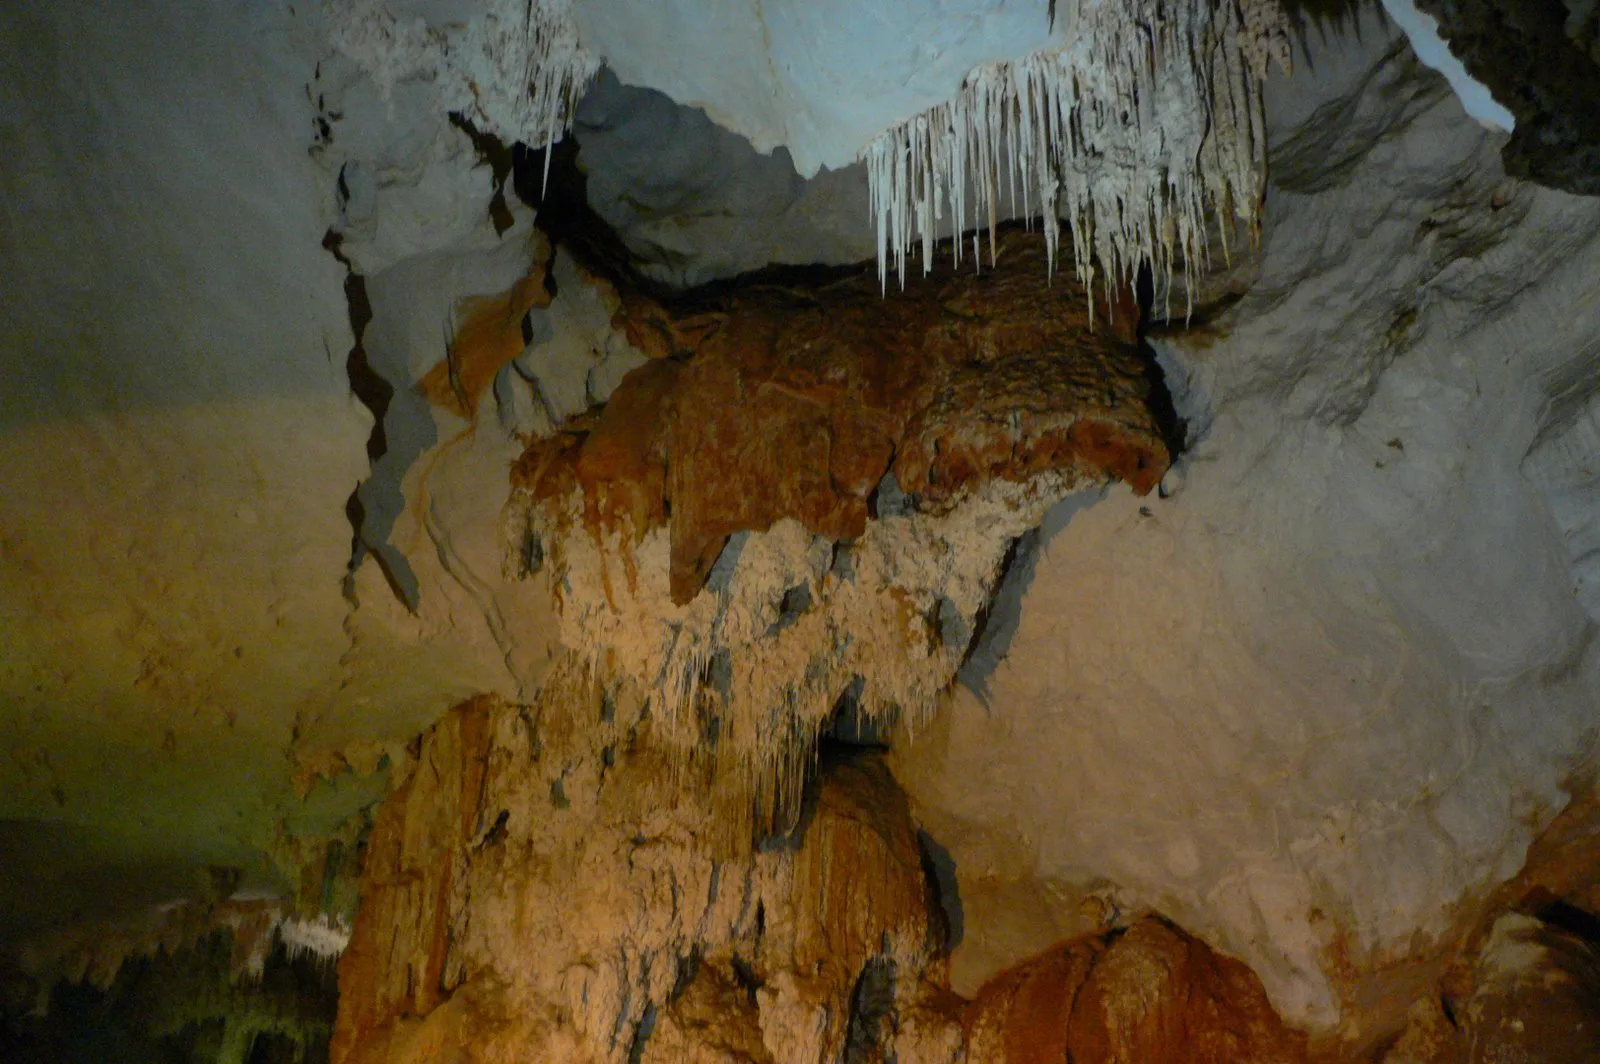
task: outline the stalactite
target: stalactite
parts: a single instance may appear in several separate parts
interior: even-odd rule
[[[271,898],[231,900],[211,903],[183,899],[115,921],[103,921],[73,927],[25,945],[20,953],[23,969],[47,988],[58,982],[90,984],[101,989],[109,988],[129,959],[189,949],[214,932],[227,931],[232,941],[231,977],[240,981],[259,980],[273,949],[281,945],[291,960],[306,956],[330,963],[341,954],[349,939],[350,927],[342,917],[320,914],[310,917],[295,914],[285,902]]]
[[[1271,0],[1149,0],[1113,4],[1088,1],[1068,18],[1069,42],[1061,48],[974,69],[955,98],[882,133],[863,153],[877,238],[880,285],[892,270],[904,286],[908,254],[920,242],[925,272],[931,268],[935,240],[948,235],[958,264],[964,250],[960,236],[969,228],[993,227],[1002,210],[1002,182],[1007,211],[1029,217],[1040,211],[1053,272],[1063,219],[1068,224],[1077,278],[1092,292],[1097,279],[1103,291],[1131,282],[1146,261],[1162,277],[1181,269],[1187,281],[1207,261],[1206,218],[1209,211],[1254,230],[1265,147],[1260,88],[1270,58],[1288,64],[1283,17]]]
[[[509,143],[518,142],[544,149],[560,140],[570,124],[572,113],[598,70],[600,62],[580,46],[569,0],[492,0],[482,15],[452,30],[430,28],[420,17],[402,22],[379,0],[353,0],[332,7],[331,36],[334,45],[375,81],[386,96],[402,80],[423,77],[433,80],[447,109],[467,114],[478,128]]]
[[[506,535],[508,573],[530,575],[527,544],[534,543],[558,611],[573,674],[632,689],[650,700],[654,734],[679,760],[680,784],[728,794],[724,823],[732,836],[787,830],[819,740],[847,691],[859,720],[917,726],[960,668],[1012,544],[1070,490],[1116,478],[1145,493],[1155,486],[1170,460],[1149,405],[1148,380],[1129,333],[1089,329],[1083,294],[1074,284],[1048,285],[1043,240],[1009,228],[999,236],[1001,267],[978,277],[946,269],[885,303],[869,267],[806,290],[753,282],[665,307],[623,294],[617,322],[629,337],[653,338],[664,354],[629,374],[602,408],[580,416],[530,447],[515,468]],[[1126,305],[1118,321],[1129,329],[1134,315]]]

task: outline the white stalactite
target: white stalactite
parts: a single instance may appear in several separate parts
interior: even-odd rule
[[[963,250],[960,235],[970,228],[993,228],[1002,211],[1027,217],[1041,210],[1053,270],[1062,219],[1069,227],[1077,276],[1090,290],[1098,276],[1103,287],[1132,279],[1146,260],[1162,278],[1181,268],[1188,277],[1207,259],[1206,213],[1222,216],[1224,236],[1232,215],[1254,231],[1265,145],[1260,89],[1270,59],[1287,64],[1287,38],[1280,13],[1270,0],[1133,0],[1115,3],[1086,0],[1067,16],[1074,38],[1065,47],[974,69],[955,98],[882,133],[862,154],[868,168],[871,212],[877,227],[880,276],[885,284],[891,267],[903,285],[909,251],[920,241],[925,271],[931,268],[934,244],[942,236],[952,238],[952,253],[959,264]]]
[[[331,37],[335,47],[354,62],[388,94],[395,84],[411,78],[433,79],[445,108],[467,114],[479,127],[509,143],[519,141],[533,147],[547,147],[562,139],[574,110],[599,68],[599,61],[580,46],[569,0],[491,0],[480,18],[447,29],[429,27],[420,17],[403,23],[379,0],[351,0],[331,6]]]

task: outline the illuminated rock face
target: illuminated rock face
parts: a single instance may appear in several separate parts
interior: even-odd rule
[[[805,285],[739,284],[667,305],[612,292],[616,326],[653,359],[626,375],[604,405],[535,440],[516,468],[507,521],[509,570],[549,580],[569,648],[528,707],[481,699],[455,711],[425,739],[409,778],[385,804],[369,844],[361,911],[341,975],[344,996],[335,1059],[404,1062],[460,1046],[482,1059],[761,1059],[802,1062],[848,1059],[957,1060],[964,1046],[964,1004],[945,987],[946,917],[905,799],[877,753],[818,752],[818,734],[848,713],[855,727],[886,734],[926,715],[968,653],[1013,541],[1069,490],[1119,477],[1147,493],[1168,467],[1166,446],[1152,410],[1150,371],[1131,341],[1132,306],[1092,331],[1083,290],[1046,277],[1042,238],[1008,232],[994,272],[938,275],[887,303],[867,269]]]
[[[1042,239],[1019,231],[1005,234],[998,267],[982,274],[941,272],[886,302],[870,272],[860,269],[810,285],[743,284],[664,307],[623,295],[617,321],[636,346],[658,357],[626,376],[607,403],[532,444],[516,468],[508,523],[513,569],[540,568],[561,613],[563,642],[584,668],[611,685],[627,682],[649,697],[661,732],[682,757],[743,778],[761,831],[791,821],[814,740],[846,700],[862,720],[884,726],[923,721],[973,646],[1009,551],[1053,503],[1073,490],[1119,478],[1148,493],[1168,467],[1167,449],[1151,409],[1151,370],[1130,340],[1135,309],[1125,304],[1095,331],[1082,289],[1046,275]],[[742,833],[744,815],[731,809],[730,834]]]
[[[908,804],[877,752],[825,755],[794,831],[738,853],[719,848],[718,814],[655,747],[654,722],[636,709],[610,708],[597,688],[552,688],[531,708],[482,699],[459,707],[424,737],[411,775],[383,805],[370,843],[360,913],[340,970],[341,1006],[332,1049],[333,1064],[420,1064],[424,1061],[730,1061],[813,1064],[842,1060],[951,1064],[961,1059],[1020,1063],[1071,1058],[1095,1062],[1177,1059],[1285,1064],[1302,1058],[1303,1039],[1285,1030],[1250,972],[1158,919],[1062,946],[994,981],[970,1005],[944,986],[949,924]]]
[[[1315,68],[1269,88],[1273,162],[1259,278],[1229,314],[1201,330],[1156,341],[1193,439],[1162,501],[1114,495],[1076,515],[1044,546],[1020,599],[1020,623],[982,701],[960,690],[938,722],[891,756],[921,822],[954,856],[970,931],[952,958],[954,986],[966,992],[1050,940],[1078,932],[1078,899],[1108,895],[1124,911],[1154,908],[1256,971],[1275,1005],[1294,1025],[1368,1046],[1404,1022],[1403,1006],[1424,996],[1497,885],[1518,871],[1531,843],[1562,806],[1591,741],[1600,656],[1591,612],[1594,386],[1600,318],[1600,206],[1504,178],[1496,143],[1382,26],[1366,22],[1362,36],[1318,53]]]
[[[1240,962],[1223,957],[1163,920],[1146,917],[1124,931],[1066,942],[995,977],[980,989],[968,1012],[969,1060],[1011,1064],[1053,1061],[1188,1061],[1201,1064],[1285,1064],[1305,1057],[1305,1036],[1289,1031],[1272,1009],[1258,979]]]
[[[336,1061],[422,1061],[441,1044],[467,1050],[473,1059],[624,1060],[660,1021],[683,1043],[768,1045],[778,1059],[833,1059],[847,1038],[852,994],[869,966],[888,967],[896,1001],[922,993],[917,980],[945,939],[905,802],[877,755],[863,755],[824,770],[802,828],[755,851],[720,852],[716,812],[654,747],[652,721],[588,687],[549,690],[531,709],[482,700],[457,709],[425,737],[415,771],[383,806],[369,848],[360,915],[341,969],[342,1007],[332,1055]],[[696,1021],[704,997],[738,1000],[741,1007]]]

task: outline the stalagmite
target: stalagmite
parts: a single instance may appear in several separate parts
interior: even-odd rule
[[[718,852],[713,796],[678,786],[654,716],[636,702],[615,703],[596,685],[548,686],[533,706],[477,698],[456,708],[424,736],[410,773],[379,811],[363,876],[363,904],[340,969],[341,1003],[330,1055],[333,1064],[418,1064],[439,1060],[798,1064],[882,1060],[911,1064],[1060,1061],[1062,1047],[1084,1063],[1186,1059],[1218,1064],[1299,1064],[1305,1039],[1285,1029],[1250,971],[1156,916],[1067,942],[993,980],[971,1003],[947,988],[950,927],[909,805],[879,751],[836,751],[825,757],[807,791],[806,816],[793,832],[742,855]]]

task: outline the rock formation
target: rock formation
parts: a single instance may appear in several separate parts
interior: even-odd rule
[[[1576,193],[1600,195],[1600,111],[1594,104],[1600,93],[1600,19],[1593,4],[1578,2],[1523,4],[1507,0],[1423,0],[1418,5],[1440,19],[1440,32],[1476,79],[1488,86],[1515,116],[1516,130],[1503,149],[1506,173]]]
[[[718,850],[717,812],[703,794],[677,785],[671,761],[656,745],[652,719],[619,712],[615,742],[597,752],[585,736],[604,713],[604,695],[595,687],[551,691],[532,708],[480,699],[457,708],[423,738],[411,775],[384,804],[372,835],[354,936],[340,964],[341,1009],[332,1048],[333,1064],[409,1064],[435,1060],[714,1061],[789,1064],[884,1060],[915,1064],[1073,1060],[1100,1062],[1170,1059],[1287,1064],[1304,1058],[1304,1039],[1284,1028],[1250,972],[1157,918],[1060,947],[990,982],[969,1005],[945,985],[948,926],[906,801],[877,751],[836,749],[824,755],[793,831],[731,856]]]
[[[865,5],[837,0],[353,0],[265,5],[137,0],[115,5],[0,4],[0,862],[0,1060],[441,1060],[802,1062],[1175,1059],[1439,1064],[1592,1057],[1599,924],[1594,712],[1600,676],[1600,201],[1595,200],[1595,3],[1491,0],[1106,0]],[[932,271],[884,286],[875,267],[922,239]],[[1093,285],[1051,258],[1058,226]],[[348,929],[337,1014],[327,967]]]
[[[514,468],[510,568],[547,580],[579,667],[613,684],[626,680],[646,699],[684,762],[705,761],[713,774],[745,777],[728,830],[739,833],[737,807],[754,806],[761,831],[791,817],[814,741],[845,698],[866,723],[924,719],[974,643],[1009,549],[1056,501],[1075,489],[1118,478],[1147,494],[1168,468],[1167,448],[1151,405],[1150,371],[1130,340],[1137,310],[1127,301],[1095,330],[1084,290],[1046,272],[1044,241],[1019,231],[1006,233],[995,268],[979,274],[944,269],[885,302],[870,275],[858,269],[813,285],[742,284],[663,306],[630,294],[620,297],[616,324],[652,361],[627,374],[606,402],[533,442]]]

